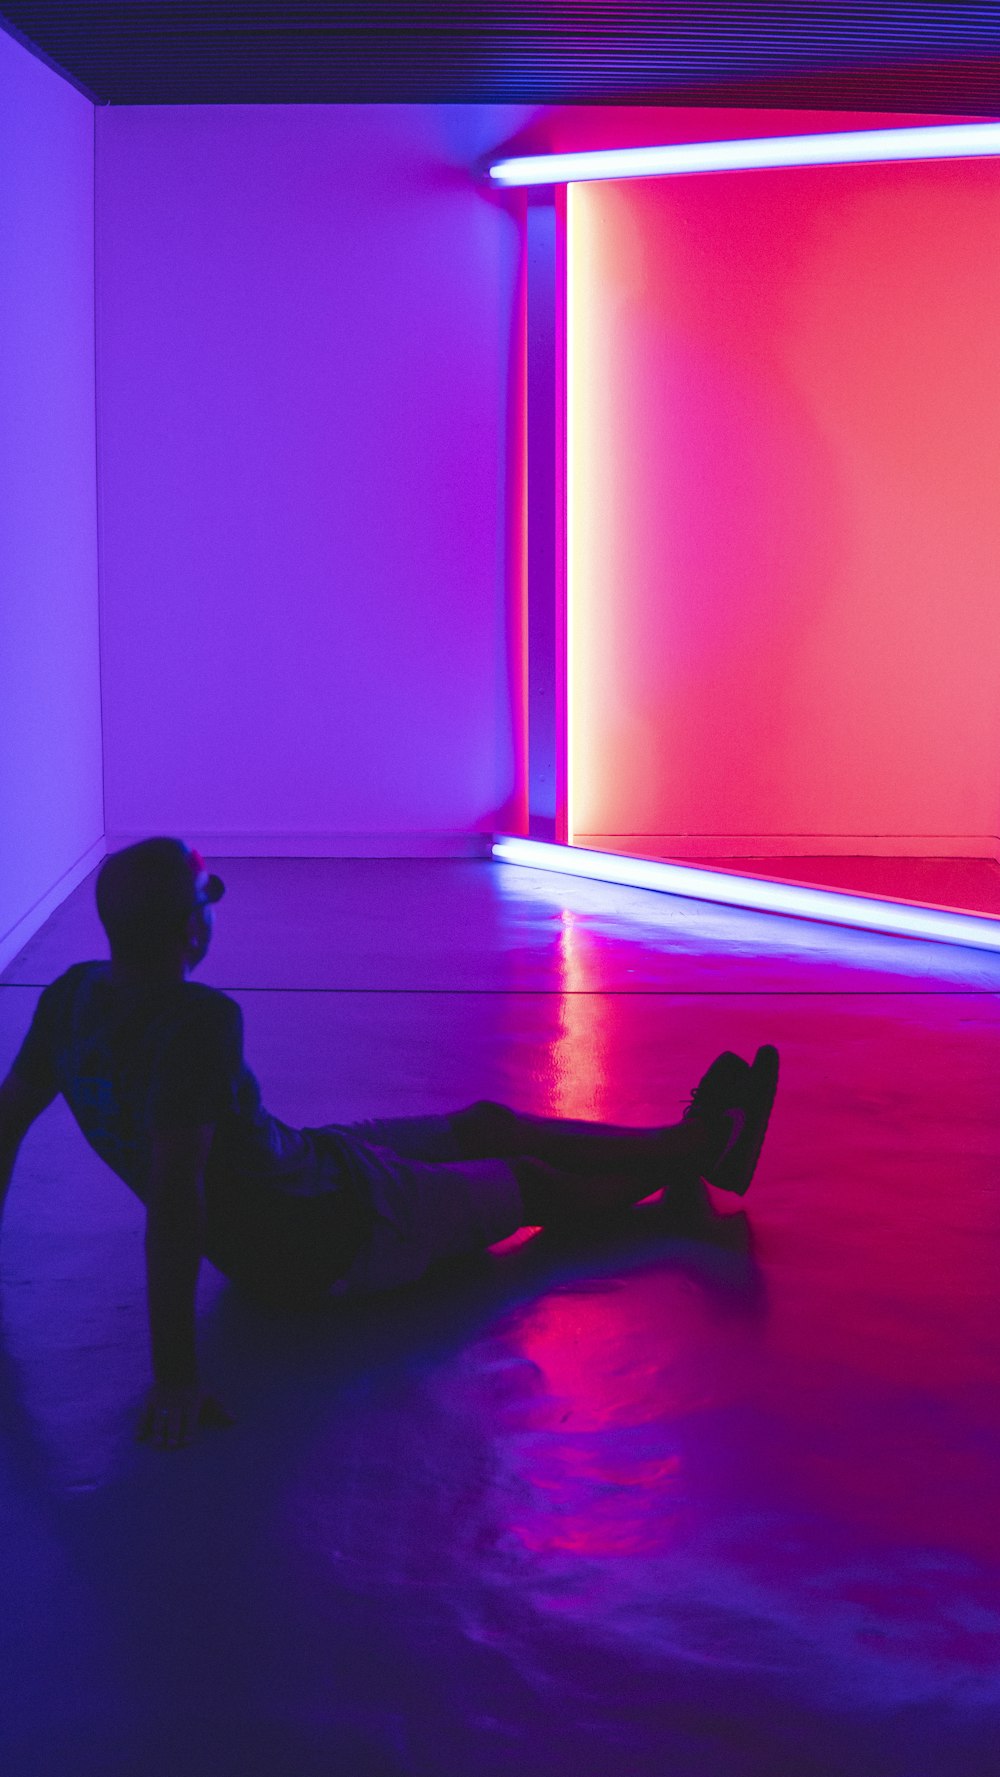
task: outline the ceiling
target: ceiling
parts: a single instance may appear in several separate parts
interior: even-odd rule
[[[1000,116],[1000,0],[984,3],[868,4],[861,0],[765,0],[763,4],[714,4],[707,0],[515,0],[509,4],[362,4],[163,0],[0,0],[0,24],[101,104],[412,102],[548,104],[628,103],[886,110]]]

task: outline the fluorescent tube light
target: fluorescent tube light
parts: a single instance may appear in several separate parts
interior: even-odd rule
[[[731,906],[776,913],[841,925],[1000,952],[1000,920],[762,879],[749,878],[682,864],[605,853],[517,837],[498,837],[491,852],[499,861]]]
[[[495,162],[488,168],[491,181],[502,186],[552,185],[569,182],[802,166],[991,156],[1000,154],[1000,122],[972,124],[938,125],[710,142],[701,142],[516,157]]]

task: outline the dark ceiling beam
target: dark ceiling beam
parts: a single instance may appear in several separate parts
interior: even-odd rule
[[[713,4],[708,0],[523,0],[510,4],[369,4],[361,6],[220,0],[0,0],[0,23],[99,101],[128,104],[197,103],[430,102],[559,104],[626,103],[922,110],[982,115],[1000,112],[1000,3],[867,4],[865,0],[766,0],[759,5]]]

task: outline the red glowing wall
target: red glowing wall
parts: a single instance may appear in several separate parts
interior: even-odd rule
[[[676,855],[871,851],[996,855],[1000,804],[1000,163],[986,160],[733,174],[573,186],[569,201],[571,822],[581,843],[659,840]]]

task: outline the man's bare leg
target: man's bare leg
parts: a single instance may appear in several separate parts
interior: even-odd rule
[[[597,1212],[621,1208],[667,1185],[688,1182],[699,1176],[721,1189],[744,1196],[754,1175],[777,1089],[780,1056],[772,1044],[758,1048],[752,1067],[728,1050],[716,1058],[692,1092],[687,1109],[678,1124],[648,1129],[524,1116],[494,1103],[483,1101],[450,1119],[454,1136],[468,1157],[502,1157],[512,1160],[530,1200],[559,1219],[574,1207]]]
[[[689,1182],[700,1175],[722,1189],[743,1195],[752,1181],[778,1084],[779,1056],[773,1045],[763,1045],[750,1066],[728,1051],[716,1059],[694,1091],[680,1123],[653,1130],[522,1116],[502,1106],[482,1102],[451,1120],[460,1144],[489,1143],[491,1153],[511,1160],[529,1217],[544,1226],[620,1210],[665,1185]]]
[[[653,1128],[638,1128],[578,1120],[537,1117],[520,1113],[498,1103],[483,1100],[450,1119],[464,1158],[532,1158],[564,1172],[593,1177],[617,1174],[630,1180],[655,1179],[672,1161],[694,1164],[716,1144],[711,1130],[702,1118],[690,1115],[676,1124]],[[650,1182],[647,1192],[657,1188]]]
[[[712,1165],[731,1135],[728,1110],[741,1105],[751,1073],[746,1063],[729,1051],[715,1060],[691,1095],[687,1111],[677,1123],[653,1128],[637,1128],[593,1122],[524,1115],[493,1101],[482,1101],[455,1115],[450,1121],[464,1158],[531,1158],[561,1172],[643,1183],[645,1189],[632,1195],[631,1202],[667,1184],[671,1172],[697,1173]]]

